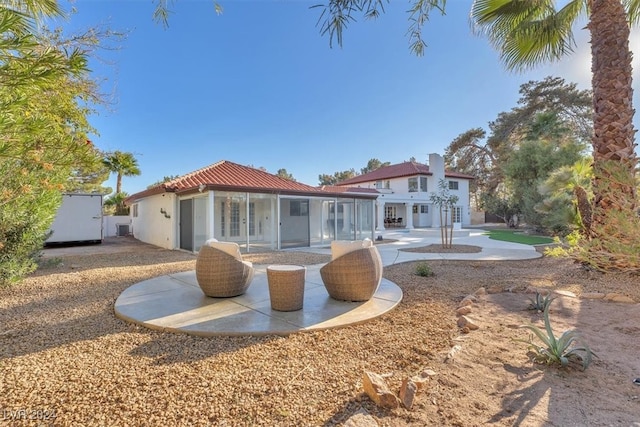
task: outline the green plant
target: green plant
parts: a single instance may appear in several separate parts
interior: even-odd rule
[[[529,310],[535,310],[538,312],[544,312],[550,305],[554,298],[551,297],[551,293],[544,296],[537,291],[535,292],[535,298],[530,298],[531,303],[529,305]]]
[[[595,356],[586,343],[576,347],[579,339],[579,336],[576,330],[568,330],[562,333],[560,337],[556,338],[551,327],[549,316],[549,304],[544,311],[544,320],[546,333],[533,324],[520,326],[534,332],[530,335],[528,340],[515,340],[529,344],[529,348],[534,350],[536,354],[534,360],[539,363],[552,364],[559,364],[563,367],[567,367],[571,360],[580,361],[584,371],[590,364],[593,356]],[[532,341],[534,333],[543,344],[543,346],[538,345]]]
[[[418,276],[425,277],[429,277],[434,275],[434,273],[431,268],[427,263],[423,262],[423,263],[418,264],[416,268],[416,273]]]

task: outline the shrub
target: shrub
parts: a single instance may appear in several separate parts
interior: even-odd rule
[[[549,306],[553,300],[550,294],[543,296],[536,290],[535,297],[536,298],[530,299],[531,303],[529,305],[529,310],[535,310],[538,312],[544,312]]]
[[[33,198],[19,197],[13,204],[13,209],[0,209],[0,286],[12,285],[37,268],[36,260],[48,235],[51,224],[61,197],[59,192],[50,191]]]
[[[546,333],[533,324],[520,326],[534,332],[530,336],[528,340],[515,340],[529,344],[529,348],[535,351],[535,355],[534,360],[539,363],[552,364],[559,364],[563,367],[567,367],[570,361],[573,360],[581,362],[584,371],[590,364],[593,356],[596,356],[584,342],[581,346],[574,346],[578,343],[579,337],[577,331],[573,330],[566,331],[558,338],[556,338],[550,325],[549,312],[549,304],[544,311],[544,320]],[[534,333],[543,344],[543,346],[538,345],[533,342],[533,335]]]
[[[423,262],[423,263],[418,264],[416,268],[416,273],[418,276],[425,277],[429,277],[434,275],[434,273],[431,268],[427,263]]]

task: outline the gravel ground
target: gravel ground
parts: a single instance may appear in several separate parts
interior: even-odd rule
[[[130,285],[159,275],[195,269],[195,256],[181,252],[164,250],[146,245],[133,245],[130,251],[112,254],[68,255],[47,259],[40,269],[20,284],[0,291],[0,425],[119,426],[180,426],[239,425],[326,426],[339,425],[359,410],[365,410],[382,425],[479,425],[463,421],[476,419],[477,414],[460,414],[460,407],[449,400],[464,381],[455,371],[448,377],[445,357],[460,335],[453,312],[462,298],[482,286],[496,286],[513,290],[532,286],[567,289],[576,293],[616,291],[640,301],[638,278],[621,275],[607,275],[586,271],[566,260],[544,258],[530,261],[480,262],[428,261],[436,276],[427,278],[414,275],[417,262],[385,267],[384,276],[402,287],[405,297],[395,310],[366,324],[339,329],[277,337],[223,337],[205,338],[157,332],[127,323],[114,317],[114,303],[119,294]],[[421,373],[426,368],[433,369],[441,376],[413,411],[378,409],[362,392],[362,373],[366,370],[389,375],[388,382],[396,390],[403,378]],[[279,252],[246,256],[256,264],[280,263],[314,264],[328,261],[328,256],[299,252]]]

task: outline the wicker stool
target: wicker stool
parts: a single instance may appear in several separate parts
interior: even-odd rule
[[[283,311],[293,311],[302,309],[303,305],[306,267],[297,265],[272,265],[267,268],[267,276],[272,310]]]

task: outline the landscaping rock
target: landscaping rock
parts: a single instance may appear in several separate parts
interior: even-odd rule
[[[473,311],[472,306],[468,305],[470,306],[465,306],[461,307],[456,310],[456,315],[460,316],[468,314],[472,312]]]
[[[359,411],[354,414],[345,421],[343,425],[345,427],[378,427],[379,425],[375,418],[371,415],[364,409],[360,409]]]
[[[570,291],[562,290],[556,290],[552,292],[557,295],[573,298],[577,298],[576,294]]]
[[[386,408],[393,409],[397,408],[399,404],[397,396],[391,391],[381,375],[366,370],[363,376],[363,387],[365,392],[369,397],[373,401],[379,406]]]
[[[606,295],[607,294],[596,292],[587,292],[589,293],[585,293],[581,294],[581,297],[587,299],[603,299]]]
[[[628,303],[632,304],[636,302],[631,298],[624,295],[619,294],[615,293],[610,293],[605,295],[604,300],[620,303]]]
[[[399,393],[400,400],[402,404],[406,409],[411,410],[418,388],[417,384],[411,379],[407,378],[403,380]]]
[[[468,317],[463,315],[458,318],[458,322],[457,323],[458,327],[463,328],[467,328],[470,330],[475,330],[479,329],[479,325],[472,319]]]

